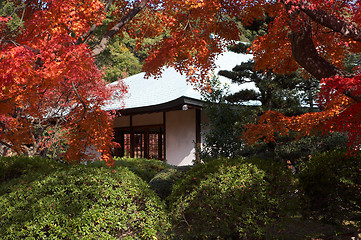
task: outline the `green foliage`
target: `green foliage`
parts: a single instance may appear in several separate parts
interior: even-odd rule
[[[133,158],[121,157],[123,158],[115,157],[115,161],[114,166],[117,167],[123,167],[127,168],[138,176],[146,182],[148,182],[157,174],[165,169],[169,167],[167,164],[159,160],[153,159]],[[95,166],[104,166],[105,168],[105,163],[102,161],[98,161],[90,164],[90,165]]]
[[[201,149],[199,149],[199,155],[202,161],[207,161],[210,159],[218,157],[228,157],[232,158],[240,155],[240,153],[243,149],[244,145],[240,138],[242,131],[242,125],[250,122],[254,120],[258,111],[258,108],[230,104],[226,102],[225,97],[228,91],[227,87],[222,86],[218,79],[214,77],[210,83],[212,91],[208,93],[204,93],[203,97],[205,102],[204,110],[210,122],[204,124],[204,128],[208,130],[203,134],[204,142]]]
[[[151,189],[153,190],[164,200],[171,194],[173,185],[183,177],[186,172],[190,169],[191,169],[191,166],[173,166],[169,168],[162,171],[156,175],[155,176],[149,183]]]
[[[293,172],[298,173],[306,161],[312,156],[321,152],[344,149],[347,142],[347,137],[344,133],[334,132],[327,135],[311,135],[297,139],[297,133],[291,133],[290,131],[289,135],[280,137],[278,135],[276,142],[269,142],[267,143],[263,142],[257,145],[249,146],[244,147],[244,148],[240,154],[244,157],[254,158],[253,157],[278,161],[279,162],[286,163],[293,167]]]
[[[123,39],[122,41],[127,48],[134,54],[134,56],[138,58],[140,63],[143,63],[146,59],[148,55],[149,50],[153,47],[152,46],[159,42],[163,37],[164,36],[158,36],[154,38],[146,38],[142,40],[140,49],[139,47],[137,48],[137,40],[131,37],[125,32],[123,32]]]
[[[102,53],[96,58],[96,62],[99,67],[104,69],[105,75],[105,80],[109,82],[113,82],[125,77],[133,75],[141,72],[144,61],[148,55],[148,52],[151,46],[161,39],[160,38],[156,39],[147,38],[141,43],[141,47],[137,50],[137,40],[133,39],[124,31],[121,36],[117,36],[112,39],[106,50]]]
[[[99,67],[104,69],[105,73],[105,80],[109,82],[113,82],[125,77],[139,73],[141,70],[142,64],[136,56],[122,43],[122,39],[119,37],[115,37],[103,53],[97,57],[97,64]]]
[[[307,162],[299,175],[300,184],[304,191],[308,206],[303,213],[307,216],[312,216],[331,223],[341,224],[344,220],[357,222],[360,227],[361,225],[361,167],[360,154],[353,156],[346,156],[346,153],[342,151],[333,151],[320,154],[312,158]]]
[[[15,179],[23,175],[36,173],[39,174],[46,174],[55,171],[65,165],[52,159],[37,157],[30,158],[23,156],[15,156],[13,157],[0,157],[0,183],[2,184],[7,182],[13,179]]]
[[[304,137],[294,142],[294,137],[287,138],[281,139],[275,148],[275,154],[279,159],[283,160],[289,160],[293,165],[297,165],[301,162],[308,161],[309,157],[318,153],[323,152],[335,150],[339,150],[343,149],[346,145],[347,141],[347,137],[344,133],[334,132],[327,135],[313,135]]]
[[[96,57],[96,63],[98,67],[104,70],[105,74],[104,79],[109,82],[113,82],[118,80],[141,72],[143,63],[148,54],[148,52],[151,46],[161,39],[161,36],[157,39],[149,38],[144,39],[142,43],[136,42],[139,41],[130,37],[126,31],[124,31],[112,38],[109,43],[105,51],[100,54]],[[99,44],[100,40],[109,29],[109,25],[116,20],[114,15],[108,13],[101,26],[97,27],[93,38],[88,41],[88,45],[93,46]],[[113,4],[110,8],[109,13],[117,10],[117,5]]]
[[[19,239],[23,238],[36,239],[77,239],[81,238],[92,239],[149,239],[162,238],[169,227],[167,215],[164,211],[164,205],[146,183],[127,169],[122,167],[110,168],[92,166],[76,165],[57,169],[53,172],[46,174],[40,174],[30,171],[19,177],[17,181],[11,179],[12,184],[8,192],[0,196],[0,235],[2,239]],[[36,178],[29,181],[27,176],[36,174]]]
[[[309,111],[313,111],[315,98],[319,87],[319,81],[313,78],[304,79],[298,72],[294,72],[287,74],[277,74],[273,73],[272,69],[263,69],[256,71],[254,67],[255,63],[252,59],[247,62],[239,63],[230,71],[222,70],[217,74],[231,79],[233,83],[241,84],[253,82],[257,88],[257,92],[253,89],[243,89],[228,96],[227,100],[234,103],[239,102],[246,102],[250,100],[257,100],[261,102],[263,110],[275,110],[281,112],[286,115],[294,115],[304,113],[305,109],[301,105],[309,105]],[[241,19],[237,19],[243,34],[249,41],[241,41],[234,45],[229,47],[229,50],[241,54],[247,53],[256,37],[262,36],[268,33],[268,25],[275,19],[266,13],[252,20],[251,22],[241,23]]]
[[[205,105],[204,110],[209,120],[203,127],[208,130],[203,133],[204,142],[201,149],[199,149],[199,155],[202,161],[206,162],[210,159],[220,157],[232,158],[241,156],[248,157],[257,157],[269,159],[276,159],[282,161],[291,160],[293,164],[300,160],[306,158],[317,151],[322,147],[322,150],[328,150],[336,148],[343,145],[345,137],[341,134],[335,134],[328,137],[305,137],[295,142],[296,136],[289,136],[283,139],[277,138],[277,143],[262,143],[256,146],[249,146],[242,141],[241,137],[243,133],[245,124],[256,122],[257,117],[262,111],[261,107],[248,106],[236,104],[230,104],[227,100],[228,90],[227,86],[222,86],[217,78],[213,78],[210,83],[212,91],[204,94]],[[295,113],[296,109],[284,109],[282,110]],[[248,100],[252,99],[252,93],[248,94],[249,96]]]
[[[241,85],[249,82],[253,82],[258,90],[248,89],[241,90],[233,94],[227,95],[227,100],[233,103],[240,102],[246,102],[250,100],[257,100],[261,102],[263,110],[274,110],[281,111],[285,114],[293,114],[301,112],[300,100],[297,86],[303,80],[295,73],[284,75],[275,74],[270,72],[266,73],[263,71],[258,71],[254,70],[254,60],[248,60],[250,61],[241,63],[233,68],[232,71],[223,70],[219,72],[219,75],[229,78],[233,82]]]
[[[262,17],[260,16],[252,21],[253,22],[241,23],[241,19],[237,19],[238,25],[240,25],[240,27],[242,34],[243,38],[246,38],[249,42],[253,42],[254,41],[256,37],[264,35],[268,33],[268,25],[273,19],[266,12]]]
[[[352,53],[350,53],[344,60],[344,64],[346,71],[351,72],[351,73],[355,72],[357,66],[361,65],[361,54],[357,53],[358,54]]]
[[[21,22],[21,19],[20,19],[18,14],[15,14],[16,7],[14,3],[11,1],[0,1],[0,16],[11,16],[11,20],[7,23],[7,25],[12,32],[11,35],[14,36],[17,34],[19,34],[20,33],[14,30],[19,30],[21,31],[20,27],[23,27],[23,22]],[[23,3],[24,6],[27,3]],[[20,9],[20,6],[17,7]]]
[[[257,239],[262,238],[267,227],[277,219],[282,217],[290,209],[294,209],[295,205],[291,205],[294,192],[292,176],[278,164],[259,160],[229,159],[216,159],[205,164],[200,164],[188,171],[184,178],[175,185],[169,199],[173,218],[174,230],[177,236],[183,239],[205,238],[218,239]]]

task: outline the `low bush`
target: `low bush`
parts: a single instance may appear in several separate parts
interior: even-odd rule
[[[315,155],[318,153],[323,152],[343,149],[346,144],[348,139],[346,134],[337,132],[333,132],[326,135],[312,135],[303,137],[295,141],[295,136],[285,136],[280,139],[283,144],[277,144],[275,148],[275,153],[276,157],[284,161],[290,159],[291,163],[297,168],[302,166],[299,165],[308,160],[311,155]]]
[[[287,214],[288,210],[294,210],[296,205],[292,205],[295,195],[294,182],[290,173],[279,164],[257,160],[229,159],[216,159],[205,164],[200,164],[188,171],[184,178],[175,185],[169,199],[175,235],[183,239],[205,238],[218,239],[233,239],[262,238],[267,227],[276,220]]]
[[[177,166],[173,166],[169,168],[162,171],[156,175],[155,176],[149,183],[151,189],[153,190],[164,200],[171,194],[173,185],[183,177],[186,172],[190,169],[191,169],[191,166],[183,166],[175,167]]]
[[[38,157],[33,157],[31,158],[23,156],[15,156],[13,157],[0,157],[0,183],[2,182],[9,181],[22,175],[32,172],[43,173],[47,173],[53,171],[58,168],[63,164],[51,159]]]
[[[15,185],[21,184],[21,181],[25,181],[29,182],[37,180],[39,178],[56,171],[64,167],[67,167],[67,165],[51,159],[38,157],[13,156],[15,157],[0,157],[0,195],[11,191],[11,188]]]
[[[346,156],[345,152],[341,151],[333,151],[320,154],[311,158],[309,161],[305,163],[299,176],[300,185],[305,193],[305,197],[307,203],[303,213],[307,216],[312,216],[330,223],[341,224],[344,220],[357,222],[361,226],[361,155],[351,156]]]
[[[134,173],[144,180],[145,182],[149,182],[154,176],[163,170],[169,167],[167,164],[159,160],[139,158],[115,157],[115,162],[114,166],[117,167],[125,167],[127,168]],[[97,166],[105,166],[105,163],[102,161],[98,161],[93,163],[90,165]]]
[[[40,239],[77,239],[81,238],[92,239],[149,239],[162,238],[169,227],[167,215],[164,210],[164,206],[156,194],[150,190],[148,185],[132,172],[122,167],[111,168],[77,165],[58,169],[51,173],[44,175],[37,175],[37,180],[27,181],[27,176],[34,174],[31,172],[9,181],[13,183],[8,192],[0,196],[0,233],[1,239],[19,239],[23,238]]]

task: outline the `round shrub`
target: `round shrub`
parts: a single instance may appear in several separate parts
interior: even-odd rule
[[[37,157],[14,156],[12,157],[0,157],[0,195],[10,192],[14,185],[21,185],[21,181],[27,181],[29,182],[37,180],[40,177],[49,174],[67,166],[67,164],[61,163],[52,159]]]
[[[335,132],[326,135],[312,135],[303,137],[296,141],[294,141],[294,137],[284,137],[283,144],[278,144],[275,149],[275,152],[278,158],[285,160],[291,160],[294,165],[298,165],[298,162],[303,162],[308,160],[310,155],[314,155],[321,152],[343,149],[347,142],[347,135],[343,133]]]
[[[204,164],[200,164],[196,166],[185,175],[184,179],[180,181],[173,187],[173,191],[169,198],[173,219],[175,235],[181,235],[183,239],[206,238],[236,239],[257,238],[262,238],[267,227],[276,219],[280,218],[288,209],[290,201],[294,192],[292,176],[288,171],[278,164],[257,160],[247,161],[243,159],[235,159],[231,160],[223,159],[217,159]]]
[[[125,167],[137,175],[141,178],[146,182],[148,182],[157,174],[168,167],[169,166],[165,163],[159,160],[153,159],[135,158],[121,157],[123,158],[117,157],[115,157],[114,167]],[[92,163],[89,165],[98,166],[105,166],[105,163],[102,161],[97,161]]]
[[[347,156],[344,151],[333,151],[323,153],[313,157],[308,161],[302,169],[299,175],[299,182],[305,194],[305,198],[307,202],[307,207],[303,213],[307,216],[309,215],[328,222],[339,224],[345,220],[358,222],[361,227],[361,155],[351,156]]]
[[[20,239],[26,237],[36,239],[77,239],[81,238],[92,239],[148,239],[161,238],[168,228],[169,223],[162,203],[154,192],[150,190],[147,184],[127,169],[123,168],[108,168],[77,165],[51,173],[31,182],[25,181],[12,187],[10,192],[0,196],[0,233],[1,239]]]
[[[190,169],[191,169],[191,166],[180,166],[178,167],[174,166],[172,167],[164,170],[154,176],[149,183],[151,189],[153,190],[164,200],[171,194],[173,185],[184,176],[185,173]]]
[[[42,173],[47,173],[55,170],[64,164],[61,163],[52,159],[37,157],[14,156],[12,157],[0,157],[0,182],[4,182],[9,181],[22,175],[32,172],[32,173],[36,172],[41,174]]]

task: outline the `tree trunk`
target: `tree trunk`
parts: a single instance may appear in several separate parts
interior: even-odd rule
[[[325,78],[330,78],[336,76],[341,76],[345,78],[351,78],[355,75],[335,66],[321,57],[318,53],[313,41],[312,26],[309,16],[299,10],[297,13],[292,13],[290,24],[291,32],[289,35],[292,51],[293,57],[298,64],[317,79],[321,80]],[[353,93],[352,89],[345,91],[342,93],[351,98],[357,102],[361,102],[361,96]],[[287,10],[289,10],[290,5],[285,5]]]
[[[110,41],[113,36],[120,32],[121,28],[128,23],[141,11],[146,7],[148,0],[141,0],[141,2],[130,11],[119,21],[106,33],[105,33],[100,42],[93,50],[93,56],[96,56],[102,53],[106,48]]]
[[[348,77],[352,76],[351,74],[343,70],[336,67],[321,57],[318,53],[315,47],[312,37],[312,29],[311,25],[309,21],[305,19],[301,26],[297,28],[292,26],[291,25],[292,31],[289,36],[291,44],[293,57],[297,62],[302,67],[317,79],[320,80],[324,78],[328,78],[336,75]]]

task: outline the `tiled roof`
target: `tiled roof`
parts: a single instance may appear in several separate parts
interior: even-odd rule
[[[128,87],[128,93],[124,101],[124,108],[127,109],[151,106],[169,102],[181,97],[186,97],[200,100],[201,98],[199,91],[195,90],[192,85],[186,82],[186,77],[175,70],[174,68],[169,67],[164,69],[160,78],[144,78],[145,73],[140,73],[124,79],[123,80]],[[247,54],[238,54],[231,52],[226,52],[219,56],[215,63],[217,67],[214,72],[216,73],[220,70],[230,70],[235,66],[252,58],[252,55]],[[104,107],[105,110],[117,110],[122,109],[123,105],[120,100],[114,99],[111,103]],[[227,79],[223,77],[220,77],[220,81],[229,85],[231,85],[231,91],[234,92],[240,89],[240,86],[233,84]]]

